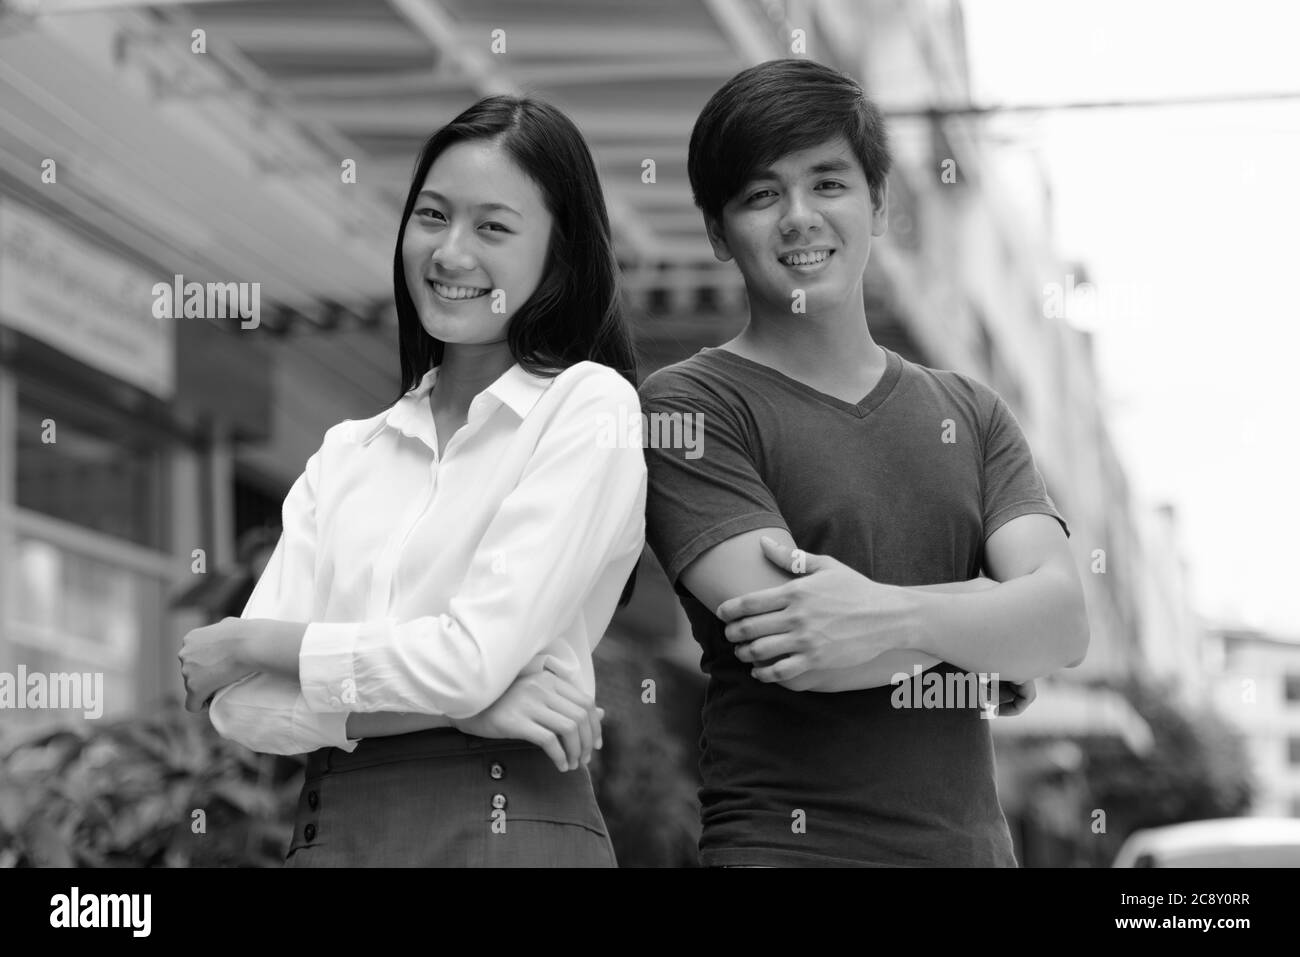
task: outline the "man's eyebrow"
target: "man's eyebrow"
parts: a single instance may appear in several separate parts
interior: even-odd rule
[[[847,160],[837,157],[816,162],[806,170],[806,175],[818,175],[823,173],[852,171],[854,165]],[[749,182],[767,179],[777,180],[781,177],[770,167],[755,169],[748,179]]]
[[[818,174],[830,172],[840,172],[852,170],[853,166],[848,160],[841,158],[834,158],[821,161],[815,164],[808,169],[809,174]]]
[[[488,211],[493,211],[502,210],[513,214],[522,218],[522,214],[509,205],[498,202],[489,202],[479,204],[473,208]],[[424,197],[428,197],[438,202],[444,203],[448,203],[445,197],[433,190],[429,189],[423,189],[418,195]]]

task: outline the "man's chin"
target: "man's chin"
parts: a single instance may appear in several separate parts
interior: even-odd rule
[[[786,289],[774,289],[769,295],[764,297],[774,311],[789,313],[792,319],[805,319],[837,309],[849,300],[853,290],[840,288],[838,284],[824,284],[810,283],[806,286],[793,286]]]

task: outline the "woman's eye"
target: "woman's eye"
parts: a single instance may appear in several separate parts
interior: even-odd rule
[[[748,201],[754,201],[758,199],[763,198],[767,195],[775,195],[773,191],[764,189],[755,192],[748,197]]]
[[[483,228],[487,228],[491,231],[504,233],[508,233],[511,231],[502,224],[494,222],[491,222],[483,224]]]
[[[432,217],[436,217],[440,220],[444,218],[439,210],[427,207],[423,207],[415,210],[415,214],[418,216],[424,216],[427,214]]]

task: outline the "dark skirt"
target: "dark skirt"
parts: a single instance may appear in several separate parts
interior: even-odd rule
[[[539,747],[524,741],[483,739],[447,727],[408,734],[362,740],[352,752],[327,747],[311,754],[297,808],[291,845],[284,864],[290,867],[617,867],[612,845],[586,767],[562,773]]]

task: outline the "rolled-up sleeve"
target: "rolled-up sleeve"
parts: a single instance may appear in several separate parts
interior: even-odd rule
[[[602,441],[610,422],[625,423],[641,412],[635,389],[613,373],[580,378],[557,405],[515,487],[505,498],[477,546],[464,579],[444,614],[413,619],[310,624],[304,636],[299,659],[302,691],[310,708],[326,712],[343,704],[356,712],[401,711],[465,718],[485,710],[582,610],[585,601],[611,563],[631,570],[643,546],[646,469],[640,443]]]
[[[299,754],[330,746],[352,751],[357,744],[346,737],[347,712],[310,709],[298,685],[291,679],[259,672],[226,687],[215,695],[209,707],[209,718],[219,734],[261,753]],[[258,618],[306,622],[312,618],[316,543],[316,498],[321,452],[310,457],[304,471],[287,494],[282,510],[283,532],[240,617],[245,619]]]

